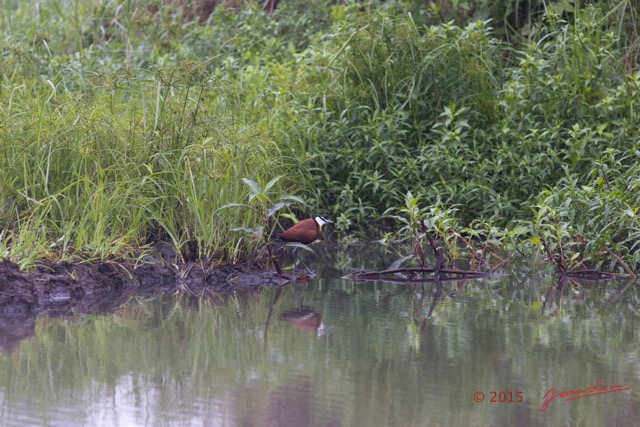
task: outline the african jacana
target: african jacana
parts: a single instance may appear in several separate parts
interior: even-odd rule
[[[332,221],[328,220],[321,216],[317,216],[313,218],[304,219],[280,234],[279,237],[283,240],[293,242],[297,242],[305,244],[309,244],[318,239],[321,235],[323,225],[329,223],[333,223]]]

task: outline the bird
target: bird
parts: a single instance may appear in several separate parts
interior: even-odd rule
[[[280,234],[279,238],[284,241],[298,243],[305,245],[311,244],[321,236],[323,224],[332,223],[333,222],[321,216],[317,216],[314,218],[308,218],[300,221]],[[304,261],[299,255],[298,250],[301,247],[294,247],[293,252],[294,258],[297,258],[305,267],[308,272],[312,272],[311,271]]]
[[[309,218],[299,221],[299,222],[283,232],[279,235],[280,239],[291,242],[298,242],[307,245],[315,241],[321,236],[322,230],[322,226],[327,223],[332,224],[333,222],[321,216],[317,216],[314,218]]]

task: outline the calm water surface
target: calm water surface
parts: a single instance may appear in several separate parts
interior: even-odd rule
[[[257,291],[249,294],[195,299],[166,295],[149,301],[132,298],[114,314],[56,318],[41,316],[35,322],[35,334],[0,354],[0,426],[491,426],[636,425],[640,419],[640,301],[637,283],[610,282],[558,284],[550,271],[528,271],[526,266],[506,267],[507,277],[446,283],[438,300],[435,284],[413,285],[341,280],[342,276],[355,270],[385,268],[400,255],[375,244],[338,250],[320,246],[318,258],[308,260],[319,275],[307,285]],[[543,396],[553,387],[556,393],[575,390],[552,400],[542,413]]]

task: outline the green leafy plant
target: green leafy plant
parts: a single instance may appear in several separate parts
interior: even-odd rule
[[[225,209],[232,208],[239,208],[250,209],[256,213],[257,222],[255,226],[251,227],[235,227],[230,230],[235,231],[240,231],[244,232],[256,240],[268,252],[269,258],[272,262],[276,271],[280,275],[284,274],[274,254],[271,242],[272,236],[277,222],[277,218],[276,214],[282,209],[290,206],[295,203],[304,206],[306,205],[303,199],[294,195],[284,195],[278,196],[275,200],[269,195],[272,189],[282,178],[282,176],[276,176],[263,186],[253,180],[246,178],[242,178],[242,181],[251,189],[248,197],[248,203],[229,203],[219,208],[218,212]],[[308,249],[308,246],[292,242],[287,245]]]
[[[40,258],[81,260],[138,259],[159,240],[170,240],[185,261],[232,262],[256,256],[256,244],[270,234],[269,208],[286,201],[279,196],[299,193],[314,208],[333,213],[340,232],[363,230],[372,222],[384,230],[406,225],[388,212],[406,206],[407,193],[418,200],[430,230],[437,230],[453,257],[472,240],[502,242],[521,251],[532,249],[535,237],[544,238],[552,255],[561,253],[569,270],[587,266],[637,271],[637,200],[633,197],[638,131],[638,9],[632,0],[591,2],[531,1],[516,13],[513,2],[470,0],[448,4],[396,1],[334,4],[284,1],[269,15],[255,2],[237,10],[219,7],[197,21],[192,2],[172,2],[159,7],[156,1],[116,2],[69,2],[24,0],[0,4],[0,106],[0,247],[3,256],[28,266]],[[251,239],[230,229],[242,226],[257,233],[262,224],[262,239]],[[218,209],[251,196],[248,209]],[[273,176],[286,176],[267,190],[243,182],[268,183]],[[410,211],[394,216],[410,218]]]

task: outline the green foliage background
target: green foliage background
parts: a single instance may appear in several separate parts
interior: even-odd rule
[[[233,203],[246,203],[250,193],[242,177],[264,185],[276,176],[284,176],[273,189],[272,200],[292,195],[303,196],[312,210],[335,217],[339,231],[394,227],[389,213],[403,208],[410,197],[428,213],[437,205],[458,232],[503,244],[539,246],[543,242],[571,268],[608,264],[609,269],[637,268],[638,220],[639,95],[640,89],[638,7],[630,0],[530,2],[525,10],[516,2],[419,2],[284,2],[270,15],[252,3],[238,9],[218,6],[205,22],[194,21],[190,8],[199,2],[165,2],[149,0],[37,1],[7,0],[0,4],[0,106],[0,254],[26,266],[41,258],[107,259],[137,256],[145,245],[168,238],[182,251],[195,241],[198,256],[224,261],[246,259],[257,243],[230,229],[255,226],[263,220],[250,210],[218,208]],[[294,213],[306,208],[301,204],[290,207]]]

